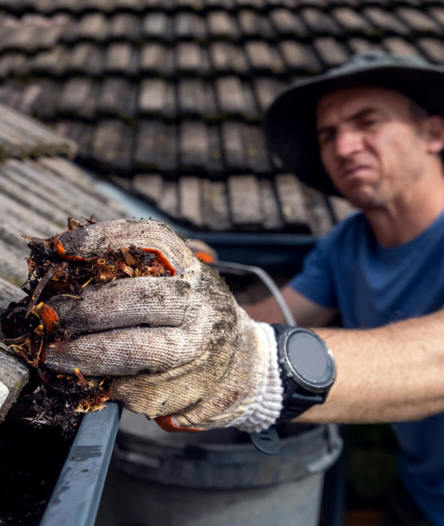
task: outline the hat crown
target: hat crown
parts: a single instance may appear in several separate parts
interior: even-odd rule
[[[403,66],[426,67],[430,65],[424,60],[418,57],[408,56],[394,56],[379,50],[367,51],[369,52],[355,54],[346,62],[329,70],[328,71],[325,76],[330,77],[351,73],[367,69],[376,68],[383,66]]]

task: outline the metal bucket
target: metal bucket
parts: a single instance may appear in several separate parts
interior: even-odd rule
[[[335,426],[302,426],[293,424],[281,429],[282,448],[279,454],[270,456],[258,452],[250,443],[247,435],[231,429],[194,433],[165,433],[143,417],[124,412],[96,526],[177,526],[270,526],[292,525],[315,526],[318,522],[324,474],[341,453],[342,443]]]

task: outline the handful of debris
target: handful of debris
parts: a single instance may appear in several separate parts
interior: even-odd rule
[[[31,380],[21,397],[21,402],[27,404],[32,416],[28,418],[37,425],[47,424],[59,426],[66,435],[79,424],[81,413],[100,410],[110,397],[110,377],[94,378],[85,378],[80,370],[75,369],[73,374],[58,374],[45,367],[46,351],[57,343],[69,340],[71,336],[67,330],[61,327],[57,314],[47,303],[52,297],[61,295],[80,299],[85,288],[95,286],[115,280],[145,276],[157,277],[173,275],[175,271],[157,250],[132,246],[109,249],[104,253],[85,258],[74,254],[66,254],[58,236],[47,239],[26,237],[31,253],[27,259],[28,277],[22,288],[28,295],[19,302],[12,302],[1,316],[1,327],[8,339],[4,340],[10,352],[22,358],[32,369]],[[85,223],[68,219],[68,229],[82,228],[94,222],[90,219]]]

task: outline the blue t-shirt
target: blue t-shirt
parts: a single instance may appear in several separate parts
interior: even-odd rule
[[[344,220],[321,239],[314,250],[307,256],[302,273],[296,276],[290,283],[293,288],[311,300],[323,306],[340,309],[344,328],[370,328],[382,326],[392,322],[427,314],[444,307],[444,212],[425,231],[412,240],[399,246],[384,248],[379,245],[363,214],[356,213]],[[392,424],[400,445],[399,464],[400,476],[415,500],[432,522],[438,526],[444,526],[444,412],[418,421]]]

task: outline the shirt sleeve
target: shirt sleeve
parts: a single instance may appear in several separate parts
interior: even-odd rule
[[[329,261],[329,253],[331,237],[328,235],[317,242],[316,246],[308,255],[305,259],[302,272],[294,277],[288,284],[295,290],[314,302],[326,307],[333,308],[337,308],[337,300],[334,288],[331,265]]]

